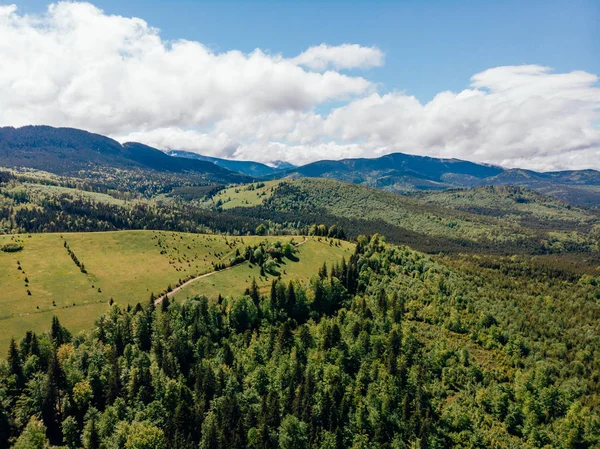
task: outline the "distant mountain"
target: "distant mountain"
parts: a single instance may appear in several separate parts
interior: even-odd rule
[[[406,191],[426,189],[442,189],[458,185],[476,184],[479,179],[495,176],[503,172],[503,168],[453,159],[439,159],[430,157],[416,156],[399,153],[395,153],[372,159],[362,158],[341,160],[337,161],[331,160],[318,161],[286,172],[286,174],[294,176],[332,178],[394,191]]]
[[[509,169],[493,177],[483,179],[476,185],[519,186],[527,187],[550,196],[578,205],[590,207],[600,207],[600,172],[592,170],[546,172],[542,173],[523,169]]]
[[[175,177],[180,187],[191,182],[202,185],[214,183],[229,184],[249,182],[255,179],[299,178],[303,177],[328,178],[359,184],[397,193],[406,193],[425,190],[439,190],[476,187],[489,185],[526,187],[561,200],[583,206],[600,206],[600,172],[593,170],[565,171],[541,173],[529,170],[504,168],[454,159],[443,159],[397,153],[371,159],[364,158],[320,161],[298,167],[282,161],[273,162],[273,166],[251,161],[235,161],[205,156],[183,151],[164,152],[142,144],[132,142],[123,144],[104,136],[72,128],[55,128],[47,126],[26,126],[21,128],[5,127],[0,129],[0,167],[27,167],[64,175],[78,176],[83,172],[97,173],[104,168],[141,171],[148,170],[162,177]]]
[[[452,188],[465,188],[489,185],[503,186],[507,185],[524,186],[574,204],[589,206],[600,206],[600,172],[594,170],[566,171],[543,173],[520,169],[506,169],[492,165],[480,164],[454,159],[444,159],[396,153],[376,158],[370,159],[363,158],[319,161],[300,167],[282,172],[274,177],[311,177],[335,179],[368,186],[398,193],[404,193],[422,190],[442,190]]]
[[[139,143],[132,142],[123,144],[104,136],[73,128],[57,128],[46,126],[26,126],[21,128],[5,127],[0,129],[0,166],[13,167],[25,167],[43,170],[61,175],[74,175],[83,170],[95,170],[107,168],[131,170],[136,169],[175,173],[200,175],[208,181],[224,183],[246,182],[251,179],[209,162],[197,160],[186,160],[171,157],[156,149]]]
[[[297,167],[297,166],[286,161],[277,160],[273,162],[268,165],[278,170],[287,170],[292,169]]]
[[[271,175],[283,170],[293,169],[295,166],[284,161],[277,161],[272,164],[272,166],[252,161],[246,161],[230,160],[207,156],[191,152],[176,150],[170,150],[165,153],[174,157],[211,162],[223,168],[249,176],[255,177],[259,177]]]

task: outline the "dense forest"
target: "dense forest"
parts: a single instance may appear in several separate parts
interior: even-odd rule
[[[403,247],[386,244],[382,236],[369,237],[358,236],[356,252],[348,261],[319,268],[309,285],[285,284],[274,278],[270,291],[262,295],[255,286],[233,297],[206,298],[202,296],[184,301],[153,301],[124,309],[116,302],[88,333],[72,335],[55,320],[44,335],[29,333],[19,342],[12,342],[6,361],[0,363],[0,447],[43,448],[50,444],[73,448],[419,448],[592,448],[600,445],[600,277],[555,271],[530,259],[474,256],[433,258]]]

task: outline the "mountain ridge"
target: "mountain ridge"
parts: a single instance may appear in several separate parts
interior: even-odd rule
[[[154,172],[171,172],[180,175],[194,174],[203,176],[212,181],[225,182],[248,182],[249,178],[206,161],[184,161],[169,156],[159,150],[143,144],[134,142],[120,143],[106,136],[74,128],[58,128],[47,126],[26,126],[21,128],[7,127],[0,128],[0,165],[12,167],[25,167],[48,171],[57,174],[74,174],[80,171],[108,167],[113,169],[136,170],[134,169],[150,170]]]
[[[394,153],[375,158],[353,158],[317,161],[299,167],[285,168],[285,162],[273,167],[258,162],[229,160],[180,151],[164,151],[136,142],[120,143],[108,137],[73,128],[56,128],[48,126],[26,126],[21,128],[7,127],[0,128],[0,166],[26,167],[48,171],[58,174],[75,174],[80,171],[105,167],[129,170],[150,170],[157,173],[174,173],[181,178],[194,177],[194,181],[231,184],[262,180],[304,177],[329,178],[403,194],[423,190],[442,190],[490,185],[503,186],[507,185],[522,186],[580,206],[596,207],[600,206],[600,172],[594,169],[541,172],[518,168],[507,168],[457,159],[444,159],[400,153]]]
[[[596,206],[600,204],[600,172],[592,169],[543,172],[517,168],[508,169],[493,165],[483,164],[457,159],[444,159],[400,153],[394,153],[376,158],[350,158],[337,161],[333,160],[318,161],[283,172],[273,177],[286,178],[306,177],[329,178],[354,183],[402,194],[422,190],[442,190],[458,188],[469,188],[490,185],[501,186],[512,185],[526,187],[568,202],[585,206]]]
[[[210,162],[216,165],[248,176],[259,177],[271,175],[286,169],[297,168],[288,162],[277,161],[274,162],[275,166],[271,166],[258,162],[252,161],[232,160],[209,156],[207,156],[197,153],[180,150],[168,150],[164,152],[172,157],[189,159],[190,160],[198,160]],[[283,165],[284,168],[280,168],[282,164],[287,164],[292,166]]]

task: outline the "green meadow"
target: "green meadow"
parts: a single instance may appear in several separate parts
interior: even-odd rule
[[[262,294],[267,294],[273,280],[279,276],[267,275],[261,276],[260,267],[246,262],[228,270],[220,271],[211,276],[200,279],[187,285],[172,296],[176,299],[182,299],[202,295],[212,298],[221,294],[222,296],[240,294],[247,288],[251,286],[252,280],[255,279]],[[322,239],[310,237],[307,241],[298,246],[296,256],[298,261],[286,260],[279,268],[279,274],[282,280],[286,282],[293,280],[303,283],[308,281],[324,263],[330,265],[346,257],[347,261],[354,251],[354,245],[348,242],[330,239]],[[337,242],[340,246],[332,245],[328,242]]]
[[[0,235],[0,247],[11,243],[23,246],[19,252],[0,252],[0,348],[6,348],[11,337],[21,338],[26,330],[40,332],[48,329],[53,315],[57,316],[64,325],[74,332],[87,329],[102,312],[106,311],[111,299],[121,305],[134,304],[147,301],[151,293],[158,294],[189,278],[214,271],[213,263],[227,263],[239,248],[240,252],[248,245],[255,245],[262,241],[301,242],[304,238],[297,236],[263,237],[255,236],[237,237],[217,235],[191,234],[162,231],[119,231],[115,232]],[[288,261],[281,268],[282,278],[307,280],[326,261],[332,261],[351,254],[351,245],[345,242],[337,246],[310,237],[307,242],[298,247],[298,262]],[[210,297],[243,291],[252,277],[256,277],[261,286],[266,286],[271,280],[260,276],[260,269],[246,263],[200,280],[182,289],[175,297],[205,294]],[[76,257],[79,267],[71,255]]]
[[[237,207],[251,207],[261,205],[267,199],[271,197],[276,188],[282,181],[277,180],[260,183],[253,183],[245,185],[231,187],[220,191],[211,198],[211,204],[220,204],[221,208],[225,210]]]

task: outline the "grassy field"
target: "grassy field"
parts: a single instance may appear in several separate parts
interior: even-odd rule
[[[186,286],[172,296],[177,299],[182,299],[199,295],[205,295],[212,298],[220,294],[224,296],[231,294],[241,294],[246,287],[250,287],[253,278],[255,278],[262,293],[268,293],[274,276],[260,276],[260,267],[248,263],[244,263],[229,270],[218,272],[211,276],[201,279]],[[296,254],[298,261],[287,260],[280,268],[281,277],[283,281],[295,280],[301,282],[306,282],[315,275],[319,267],[326,263],[331,267],[331,263],[344,257],[348,260],[354,251],[354,245],[340,240],[340,246],[330,246],[329,242],[324,240],[320,241],[316,238],[309,238],[306,242],[300,245]]]
[[[17,243],[23,246],[22,251],[10,253],[0,251],[0,326],[3,331],[0,335],[0,354],[6,348],[12,336],[19,338],[29,329],[39,332],[49,328],[52,315],[58,316],[62,323],[74,332],[88,328],[99,315],[105,311],[111,298],[118,303],[124,305],[147,301],[152,292],[156,294],[184,279],[213,271],[213,263],[227,262],[237,249],[241,251],[248,245],[253,245],[265,240],[287,242],[294,237],[234,237],[153,231],[121,231],[117,232],[11,235],[0,236],[0,247],[9,243]],[[314,273],[324,260],[334,260],[350,252],[350,245],[344,242],[341,248],[310,240],[298,248],[299,262],[288,262],[291,266],[283,268],[288,274],[303,279]],[[258,268],[250,269],[248,263],[215,275],[188,287],[179,294],[192,295],[204,288],[207,295],[215,297],[223,287],[222,294],[244,291],[246,275],[260,274]],[[88,272],[83,273],[69,254],[69,249]],[[296,236],[294,241],[298,242],[302,239]]]
[[[211,200],[211,204],[217,204],[220,200],[222,209],[230,209],[236,207],[248,207],[257,206],[263,203],[265,199],[269,198],[273,193],[275,189],[282,181],[270,181],[262,183],[254,183],[225,189],[217,193]],[[264,186],[256,188],[257,185],[264,185]]]

